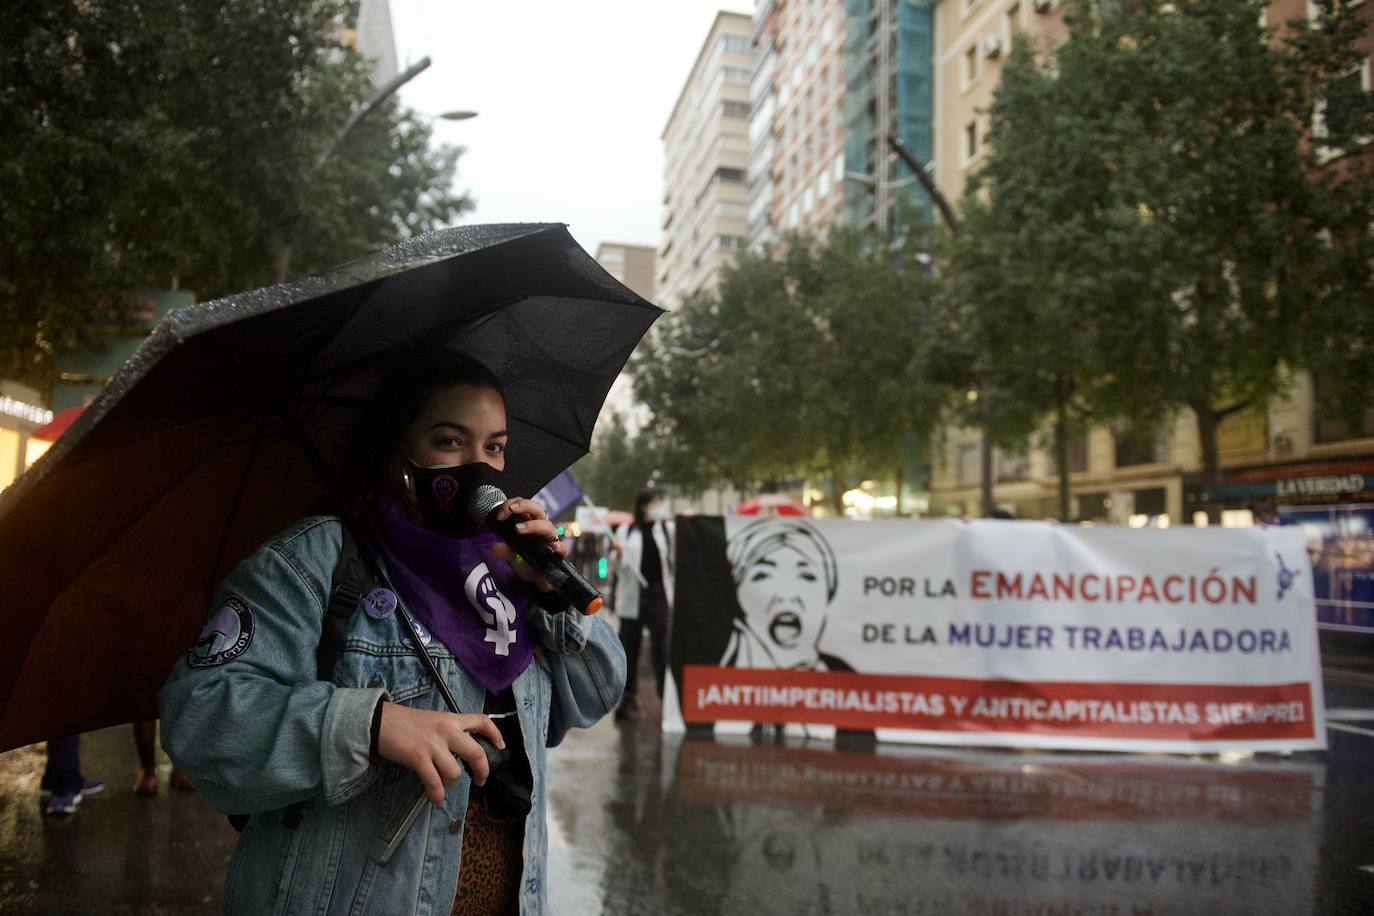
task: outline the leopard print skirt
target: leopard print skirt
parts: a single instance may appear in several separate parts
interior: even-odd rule
[[[470,793],[464,823],[458,885],[451,916],[518,916],[523,862],[523,822],[499,823],[488,818],[484,792],[475,786]]]

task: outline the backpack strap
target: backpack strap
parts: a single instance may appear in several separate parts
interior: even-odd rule
[[[317,679],[330,682],[347,632],[350,621],[361,599],[372,587],[375,580],[375,571],[347,523],[341,520],[342,546],[331,577],[331,590],[322,623],[320,643],[317,648]],[[281,819],[285,829],[294,830],[303,819],[304,804],[298,802],[288,807]],[[249,820],[249,815],[236,814],[227,816],[235,830],[241,833]]]
[[[346,522],[342,524],[342,547],[332,575],[330,595],[322,623],[321,638],[317,650],[317,679],[330,681],[352,617],[361,599],[372,587],[375,580],[375,571]]]

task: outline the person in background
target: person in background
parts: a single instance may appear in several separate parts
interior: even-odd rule
[[[147,797],[157,796],[158,790],[158,779],[156,771],[156,753],[157,719],[133,722],[134,740],[140,763],[140,774],[132,788],[136,795]],[[188,777],[174,766],[169,780],[173,788],[184,791],[195,791]]]
[[[73,735],[49,739],[46,748],[46,763],[40,786],[41,792],[50,796],[46,806],[46,813],[50,815],[71,815],[76,813],[78,807],[84,798],[100,793],[104,787],[103,781],[84,777],[81,772],[79,753],[79,735]]]
[[[614,611],[620,620],[619,636],[625,651],[628,675],[623,698],[615,717],[622,720],[633,714],[637,706],[637,670],[644,629],[650,630],[651,656],[658,694],[662,698],[666,670],[673,576],[674,523],[669,520],[668,508],[662,492],[654,487],[639,492],[635,502],[633,520],[616,528],[613,548],[618,558]]]

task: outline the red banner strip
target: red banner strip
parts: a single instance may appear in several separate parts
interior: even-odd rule
[[[989,732],[1154,740],[1265,740],[1311,738],[1316,734],[1309,683],[1246,685],[1092,682],[1027,682],[687,665],[684,669],[683,717],[686,722],[701,723],[722,720],[825,724],[854,729],[893,728],[933,731]]]

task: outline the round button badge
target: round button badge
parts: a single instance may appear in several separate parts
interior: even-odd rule
[[[386,588],[376,588],[367,595],[364,600],[364,609],[368,616],[376,620],[384,620],[393,614],[397,605],[397,598],[394,592]]]

